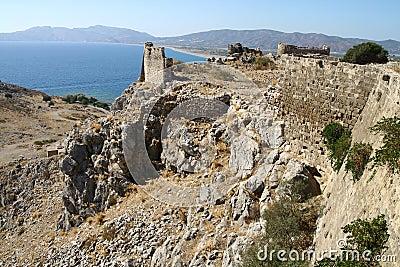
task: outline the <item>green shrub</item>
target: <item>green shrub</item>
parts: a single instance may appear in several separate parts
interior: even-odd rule
[[[372,147],[370,144],[360,143],[355,143],[351,149],[349,150],[347,160],[345,167],[346,172],[350,171],[352,172],[353,180],[354,182],[358,181],[361,177],[364,171],[365,167],[369,161],[371,153],[372,153]]]
[[[254,68],[257,70],[262,70],[273,69],[275,66],[274,62],[267,57],[256,57],[255,61],[254,62]]]
[[[92,104],[93,106],[102,108],[106,110],[110,110],[110,108],[108,104],[107,103],[99,102],[96,98],[92,97],[87,97],[83,94],[79,94],[73,95],[69,94],[62,98],[63,102],[64,101],[71,104],[77,102],[84,105]]]
[[[349,149],[351,145],[351,132],[340,124],[336,122],[332,122],[326,126],[323,130],[322,135],[326,143],[326,145],[330,152],[329,157],[331,161],[333,169],[337,172],[339,171],[345,159]]]
[[[84,98],[80,100],[80,103],[84,105],[88,105],[89,104],[89,100],[86,98]]]
[[[328,146],[332,145],[337,142],[340,138],[345,132],[345,128],[340,124],[336,122],[332,122],[326,126],[323,130],[323,131],[322,135],[325,140],[326,141]]]
[[[100,101],[93,103],[93,106],[102,108],[106,110],[110,110],[110,108],[108,104],[103,102],[98,102]]]
[[[89,97],[89,103],[92,104],[96,102],[98,102],[98,100],[97,99],[93,97]]]
[[[383,146],[376,151],[375,156],[371,159],[374,163],[374,167],[379,166],[387,165],[391,171],[400,171],[400,117],[395,116],[391,118],[384,118],[378,122],[375,126],[371,127],[370,130],[373,134],[383,134]]]
[[[10,99],[11,97],[12,99],[12,94],[8,93],[5,93],[5,97]]]
[[[57,142],[57,140],[53,139],[49,139],[47,140],[35,141],[34,144],[35,145],[41,146],[52,143]]]
[[[66,96],[62,98],[62,100],[70,104],[74,103],[75,101],[76,103],[76,96],[69,94],[66,95]]]
[[[343,227],[342,230],[347,235],[345,244],[347,245],[340,249],[348,251],[357,251],[360,256],[359,259],[345,258],[338,258],[337,260],[326,258],[315,265],[316,267],[335,266],[351,267],[356,266],[380,266],[376,256],[380,254],[388,248],[385,245],[389,238],[387,223],[383,214],[369,220],[364,220],[358,219]],[[365,251],[371,251],[370,255],[368,255],[369,261],[365,260],[362,256]]]
[[[43,95],[43,96],[42,100],[46,102],[51,101],[51,97],[47,95]]]
[[[76,96],[75,94],[76,101],[77,101],[82,104],[86,104],[84,103],[88,104],[89,103],[89,99],[83,94],[77,94]]]
[[[306,258],[304,262],[301,258],[301,252],[309,249],[313,242],[313,239],[316,228],[316,221],[320,213],[320,208],[319,201],[315,201],[315,198],[311,199],[304,203],[299,203],[300,199],[297,196],[284,197],[267,209],[263,216],[265,223],[265,234],[257,239],[254,244],[246,249],[243,256],[243,266],[309,266],[310,263]],[[277,251],[284,250],[288,253],[292,250],[296,250],[300,252],[300,257],[298,261],[288,261],[284,262],[278,259],[277,253],[269,253],[273,250]],[[267,259],[263,261],[259,260],[258,253],[266,245],[268,245],[268,250]],[[300,187],[296,190],[302,190]],[[272,260],[269,259],[272,254]],[[299,184],[298,186],[303,186]]]
[[[367,43],[362,43],[358,45],[354,46],[347,51],[342,60],[346,62],[357,64],[362,64],[362,65],[370,63],[388,63],[388,51],[381,46],[375,43],[371,42],[365,42]]]

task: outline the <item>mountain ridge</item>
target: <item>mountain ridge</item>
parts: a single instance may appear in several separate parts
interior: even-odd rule
[[[392,39],[377,41],[359,38],[348,38],[336,36],[332,36],[320,33],[304,33],[296,32],[290,33],[267,29],[242,30],[226,29],[211,30],[170,37],[157,37],[147,33],[126,28],[112,27],[100,25],[96,25],[84,28],[74,28],[43,26],[38,26],[30,28],[26,30],[9,33],[0,33],[0,41],[57,41],[90,42],[127,43],[137,44],[149,41],[162,45],[203,48],[225,48],[228,43],[241,42],[243,45],[251,47],[259,47],[264,50],[275,50],[280,42],[303,46],[321,46],[325,44],[330,46],[332,52],[343,53],[353,46],[363,42],[373,41],[381,45],[388,50],[390,54],[400,54],[400,42]]]

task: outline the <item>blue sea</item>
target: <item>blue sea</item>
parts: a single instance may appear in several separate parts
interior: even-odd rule
[[[124,44],[56,42],[0,42],[0,77],[1,81],[44,92],[50,95],[60,95],[83,93],[88,96],[93,96],[101,101],[111,103],[127,88],[129,84],[137,80],[140,74],[143,51],[143,46]],[[204,58],[179,52],[166,48],[165,51],[166,57],[174,58],[183,62],[204,61]]]

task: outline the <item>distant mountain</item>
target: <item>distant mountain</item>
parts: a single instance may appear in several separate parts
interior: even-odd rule
[[[336,36],[330,36],[322,34],[310,33],[287,33],[265,29],[257,30],[236,30],[222,29],[196,33],[174,37],[160,38],[156,39],[159,44],[168,45],[173,45],[197,47],[224,48],[229,43],[241,42],[242,45],[250,47],[259,47],[265,50],[276,50],[277,46],[280,42],[302,46],[321,46],[325,44],[330,46],[333,52],[343,53],[353,46],[363,42],[371,41],[371,40],[352,38],[344,38]],[[388,40],[384,41],[373,41],[381,45],[391,53],[389,54],[400,54],[400,42],[392,40]]]
[[[253,30],[235,30],[225,29],[208,31],[173,37],[156,37],[146,33],[124,28],[120,28],[103,26],[98,25],[85,28],[75,28],[51,27],[47,26],[30,28],[28,30],[11,33],[0,33],[0,41],[61,41],[84,42],[98,42],[129,43],[140,44],[148,41],[152,41],[160,45],[165,45],[185,47],[212,48],[226,48],[228,43],[241,42],[244,46],[253,47],[259,47],[264,50],[276,50],[278,43],[282,42],[302,46],[321,46],[325,44],[330,46],[332,52],[344,53],[353,46],[363,42],[371,41],[372,40],[353,38],[345,38],[313,33],[286,33],[267,29]],[[386,40],[384,41],[374,41],[388,50],[390,54],[400,55],[400,42],[393,40]]]
[[[112,27],[98,25],[85,28],[75,28],[71,29],[62,27],[52,27],[48,26],[34,27],[24,31],[19,31],[11,33],[0,33],[0,41],[60,41],[83,42],[99,42],[122,43],[141,43],[154,40],[156,38],[149,34],[129,29]]]

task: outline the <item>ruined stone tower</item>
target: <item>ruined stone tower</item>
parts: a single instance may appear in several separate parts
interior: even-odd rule
[[[142,65],[141,75],[139,81],[152,82],[157,83],[163,81],[163,70],[173,65],[173,58],[165,58],[164,47],[155,47],[152,42],[146,42],[144,46],[143,58]]]

